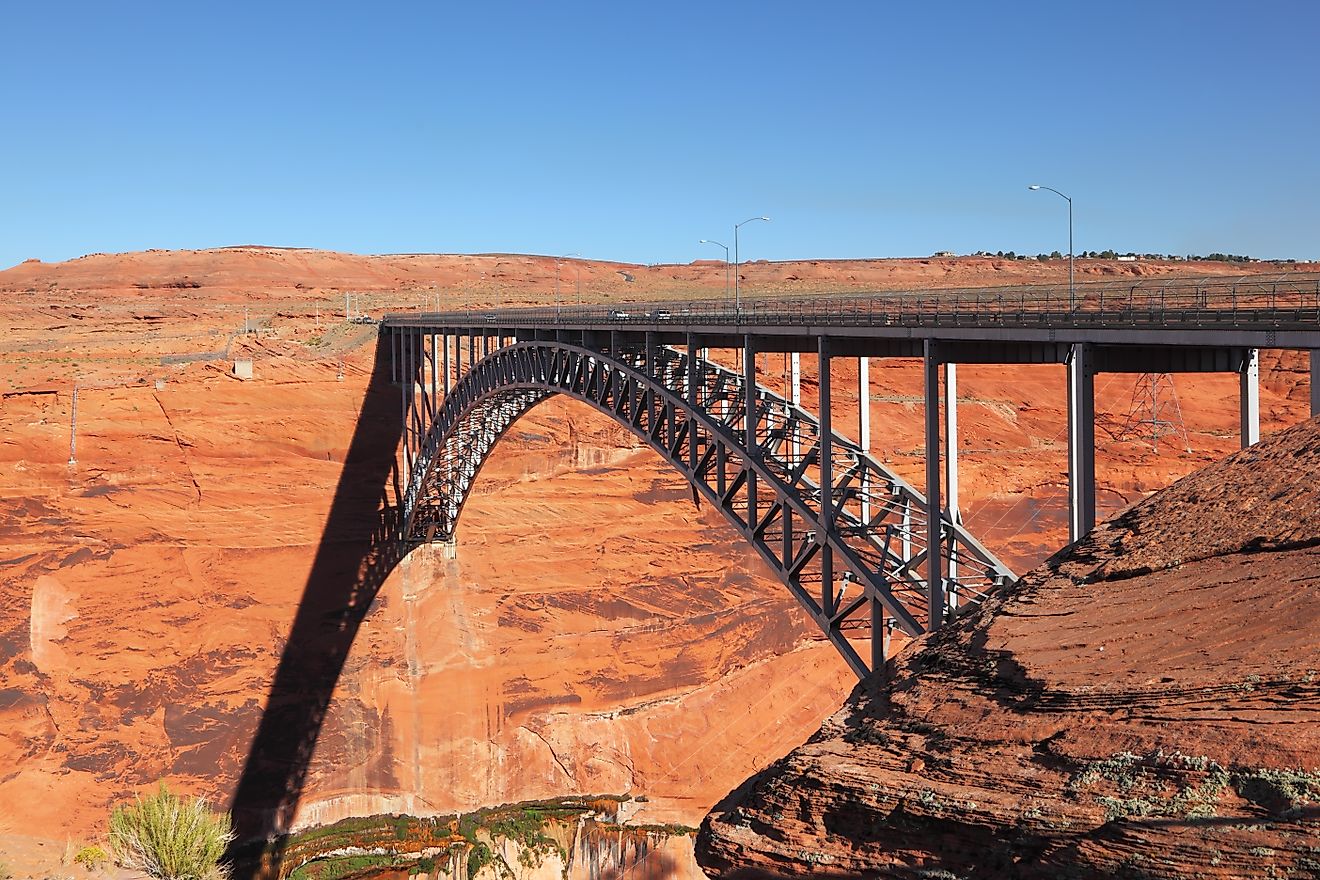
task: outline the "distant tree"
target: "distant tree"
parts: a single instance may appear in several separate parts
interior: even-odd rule
[[[1063,256],[1061,252],[1057,250],[1052,251],[1049,258],[1054,260],[1061,259]]]
[[[1116,252],[1112,250],[1108,249],[1099,254],[1100,258],[1110,260],[1114,259],[1118,256]]]
[[[1036,255],[1036,260],[1040,262],[1046,262],[1050,257],[1044,253],[1040,253]]]

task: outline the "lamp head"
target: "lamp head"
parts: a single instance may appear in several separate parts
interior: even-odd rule
[[[1033,191],[1038,190],[1041,188],[1039,185],[1033,185],[1028,185],[1028,189]]]

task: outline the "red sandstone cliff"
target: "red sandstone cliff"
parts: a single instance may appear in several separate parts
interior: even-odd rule
[[[892,684],[867,683],[805,744],[750,780],[709,814],[698,840],[698,861],[719,878],[805,876],[925,878],[1320,877],[1320,422],[1312,420],[1196,473],[1142,502],[1030,573],[1012,590],[935,636],[914,644],[893,663]]]
[[[0,277],[0,535],[0,832],[88,836],[102,828],[110,805],[162,780],[228,802],[319,546],[350,546],[361,535],[325,529],[365,391],[372,329],[331,319],[346,290],[361,290],[367,311],[553,299],[554,259],[503,255],[368,257],[274,248],[90,256],[60,264],[24,263]],[[502,441],[465,512],[457,560],[413,557],[386,582],[356,641],[314,758],[300,822],[382,811],[443,812],[561,794],[614,792],[646,795],[638,821],[695,821],[729,788],[805,737],[844,699],[853,679],[781,589],[709,510],[695,511],[685,486],[619,427],[584,406],[554,401],[537,408]],[[1015,566],[1032,565],[1063,539],[1063,368],[967,367],[961,374],[965,516],[974,530]],[[1194,451],[1102,436],[1102,500],[1114,510],[1235,447],[1235,377],[1178,378]],[[744,291],[1039,281],[1063,276],[1063,265],[976,259],[746,264]],[[723,290],[722,265],[652,266],[564,261],[560,283],[587,301]],[[901,360],[873,366],[873,449],[920,486],[920,368]],[[1305,410],[1306,382],[1296,357],[1270,357],[1262,395],[1265,432],[1297,422]],[[836,365],[836,429],[850,434],[857,406],[854,367]],[[1124,413],[1133,388],[1129,377],[1096,383],[1101,412]],[[1187,271],[1187,267],[1082,262],[1079,274]],[[255,359],[253,381],[231,379],[216,352]],[[79,382],[77,465],[68,466],[72,387]],[[804,358],[808,400],[814,369]],[[769,382],[783,364],[766,360]]]

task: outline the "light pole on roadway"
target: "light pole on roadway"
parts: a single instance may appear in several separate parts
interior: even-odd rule
[[[1073,221],[1072,199],[1063,193],[1051,187],[1033,184],[1028,186],[1029,190],[1035,191],[1044,189],[1054,193],[1064,199],[1068,205],[1069,253],[1069,308],[1071,312],[1076,309],[1076,301],[1074,279]]]
[[[729,275],[730,271],[729,252],[729,247],[717,241],[706,239],[701,239],[698,243],[709,243],[723,248],[725,255],[725,302],[727,308],[727,302],[729,291]]]
[[[740,315],[740,289],[739,268],[740,264],[738,246],[738,232],[741,226],[754,221],[764,221],[769,222],[770,218],[766,216],[756,216],[743,221],[734,225],[735,238],[734,253],[734,282],[735,304],[735,316]]]

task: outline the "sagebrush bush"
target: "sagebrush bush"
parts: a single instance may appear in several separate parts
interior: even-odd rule
[[[109,828],[109,843],[123,865],[140,870],[158,880],[223,880],[228,874],[219,863],[226,847],[233,837],[229,816],[212,811],[205,799],[182,797],[173,793],[162,783],[156,794],[137,798],[135,803],[118,807],[112,812]]]

